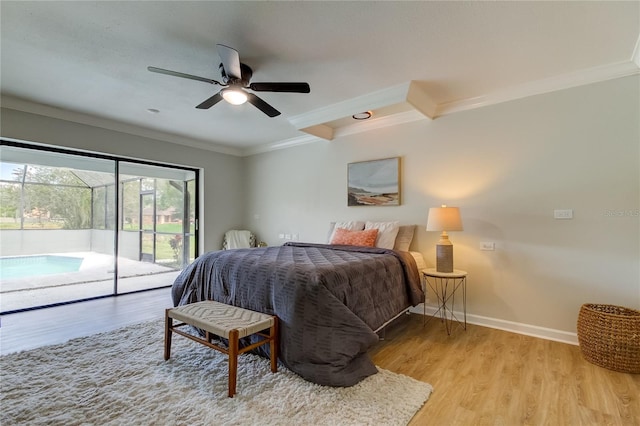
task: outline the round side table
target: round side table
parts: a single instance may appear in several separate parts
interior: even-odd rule
[[[467,325],[466,316],[466,283],[467,271],[455,270],[452,272],[438,272],[435,267],[421,270],[425,283],[425,294],[431,288],[437,299],[438,307],[435,313],[427,318],[426,309],[426,301],[424,305],[424,326],[433,318],[439,316],[441,320],[445,323],[447,334],[451,335],[453,320],[465,330]],[[464,320],[460,322],[454,310],[455,306],[455,296],[459,289],[462,291],[462,299]]]

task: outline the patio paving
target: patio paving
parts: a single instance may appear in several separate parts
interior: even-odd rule
[[[83,261],[79,271],[68,273],[36,276],[21,278],[7,279],[0,281],[0,312],[6,312],[33,307],[113,294],[114,284],[114,267],[113,256],[90,252],[84,253],[60,253],[61,256],[82,257]],[[181,271],[158,264],[134,261],[129,259],[120,258],[118,264],[118,293],[123,293],[166,286],[170,286]]]

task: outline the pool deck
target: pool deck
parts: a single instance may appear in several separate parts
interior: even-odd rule
[[[58,253],[53,255],[76,257],[82,257],[83,261],[79,271],[66,273],[0,280],[0,312],[6,312],[38,306],[60,303],[81,299],[113,294],[114,288],[114,256],[90,252],[80,253]],[[133,261],[129,259],[120,258],[118,264],[118,293],[123,293],[171,285],[180,271],[154,263]]]

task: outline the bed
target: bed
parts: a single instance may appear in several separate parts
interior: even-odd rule
[[[171,292],[175,306],[206,300],[212,300],[277,316],[280,320],[280,359],[285,366],[311,382],[331,386],[351,386],[378,371],[366,353],[379,339],[376,332],[408,308],[422,302],[424,298],[415,259],[409,252],[373,247],[301,243],[288,243],[283,246],[279,246],[209,252],[199,257],[176,278]]]

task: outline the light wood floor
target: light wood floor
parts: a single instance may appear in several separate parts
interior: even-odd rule
[[[457,329],[448,337],[442,323],[433,320],[424,328],[421,315],[406,315],[387,328],[384,339],[370,353],[376,365],[394,372],[404,374],[433,385],[434,393],[410,423],[414,426],[421,425],[545,425],[560,426],[583,425],[640,425],[640,376],[613,372],[588,363],[581,357],[579,347],[472,325],[467,330]],[[154,291],[1,316],[0,347],[2,354],[63,342],[69,339],[110,330],[133,323],[162,318],[165,307],[172,307],[169,288]]]
[[[422,316],[412,315],[387,329],[385,340],[377,345],[371,354],[377,366],[433,384],[434,390],[429,400],[412,420],[411,425],[550,425],[555,426],[584,425],[640,425],[640,374],[627,374],[615,372],[593,365],[583,359],[578,346],[555,342],[478,326],[469,325],[466,332],[461,327],[448,336],[442,323],[434,320],[423,327]]]
[[[128,325],[155,319],[163,319],[165,309],[173,306],[170,294],[170,287],[145,292],[130,294],[36,310],[5,315],[0,316],[0,354],[4,354],[31,349],[47,345],[62,343],[72,338],[81,337],[112,330]]]

